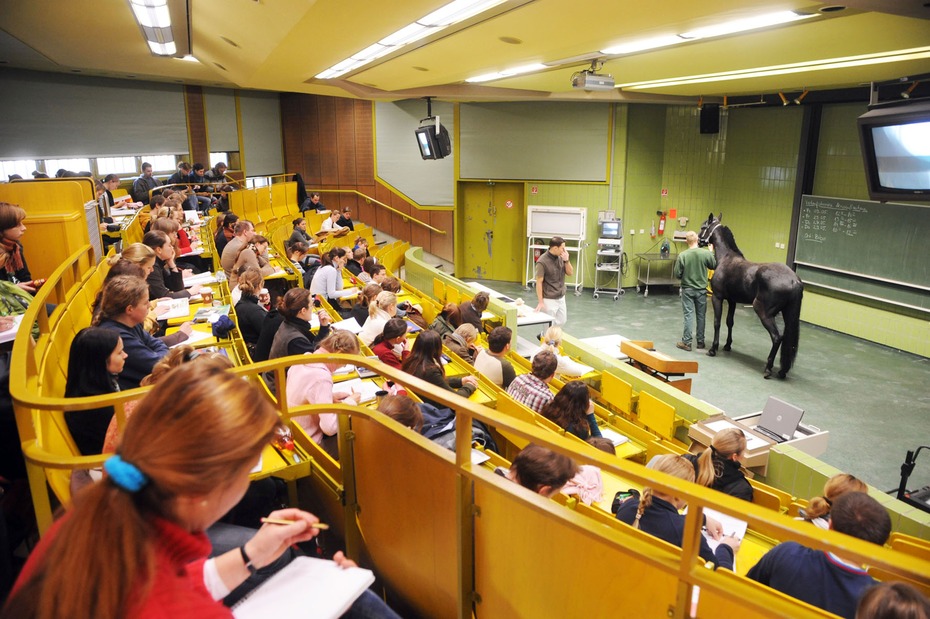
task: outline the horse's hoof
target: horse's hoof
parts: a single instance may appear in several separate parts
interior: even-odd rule
[[[725,345],[723,348],[723,350],[727,352],[731,351],[731,346],[729,345]]]
[[[710,349],[709,351],[708,349],[707,355],[711,357],[715,357],[716,355],[717,354],[715,349]]]

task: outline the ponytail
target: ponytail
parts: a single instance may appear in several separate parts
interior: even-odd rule
[[[868,488],[866,484],[852,475],[844,473],[840,473],[831,477],[824,486],[823,496],[814,497],[810,502],[808,508],[804,510],[805,519],[810,520],[820,517],[827,516],[830,512],[833,502],[840,496],[848,492],[867,492]]]
[[[713,461],[713,448],[709,447],[702,452],[697,461],[697,470],[696,483],[707,487],[711,486],[715,479],[715,473]]]

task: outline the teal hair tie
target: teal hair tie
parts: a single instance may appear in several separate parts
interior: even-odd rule
[[[148,482],[148,478],[144,475],[138,467],[122,459],[120,455],[115,455],[104,462],[104,467],[113,482],[118,487],[130,493],[135,493],[142,489]]]

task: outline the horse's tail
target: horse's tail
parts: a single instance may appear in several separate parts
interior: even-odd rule
[[[780,372],[783,376],[791,369],[799,347],[800,314],[803,294],[803,285],[799,282],[789,301],[783,310],[784,326],[783,340],[781,345]]]

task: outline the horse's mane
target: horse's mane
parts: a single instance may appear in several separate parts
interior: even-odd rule
[[[735,239],[730,229],[726,226],[720,226],[716,229],[723,237],[724,244],[733,252],[741,257],[745,257],[736,244]]]

